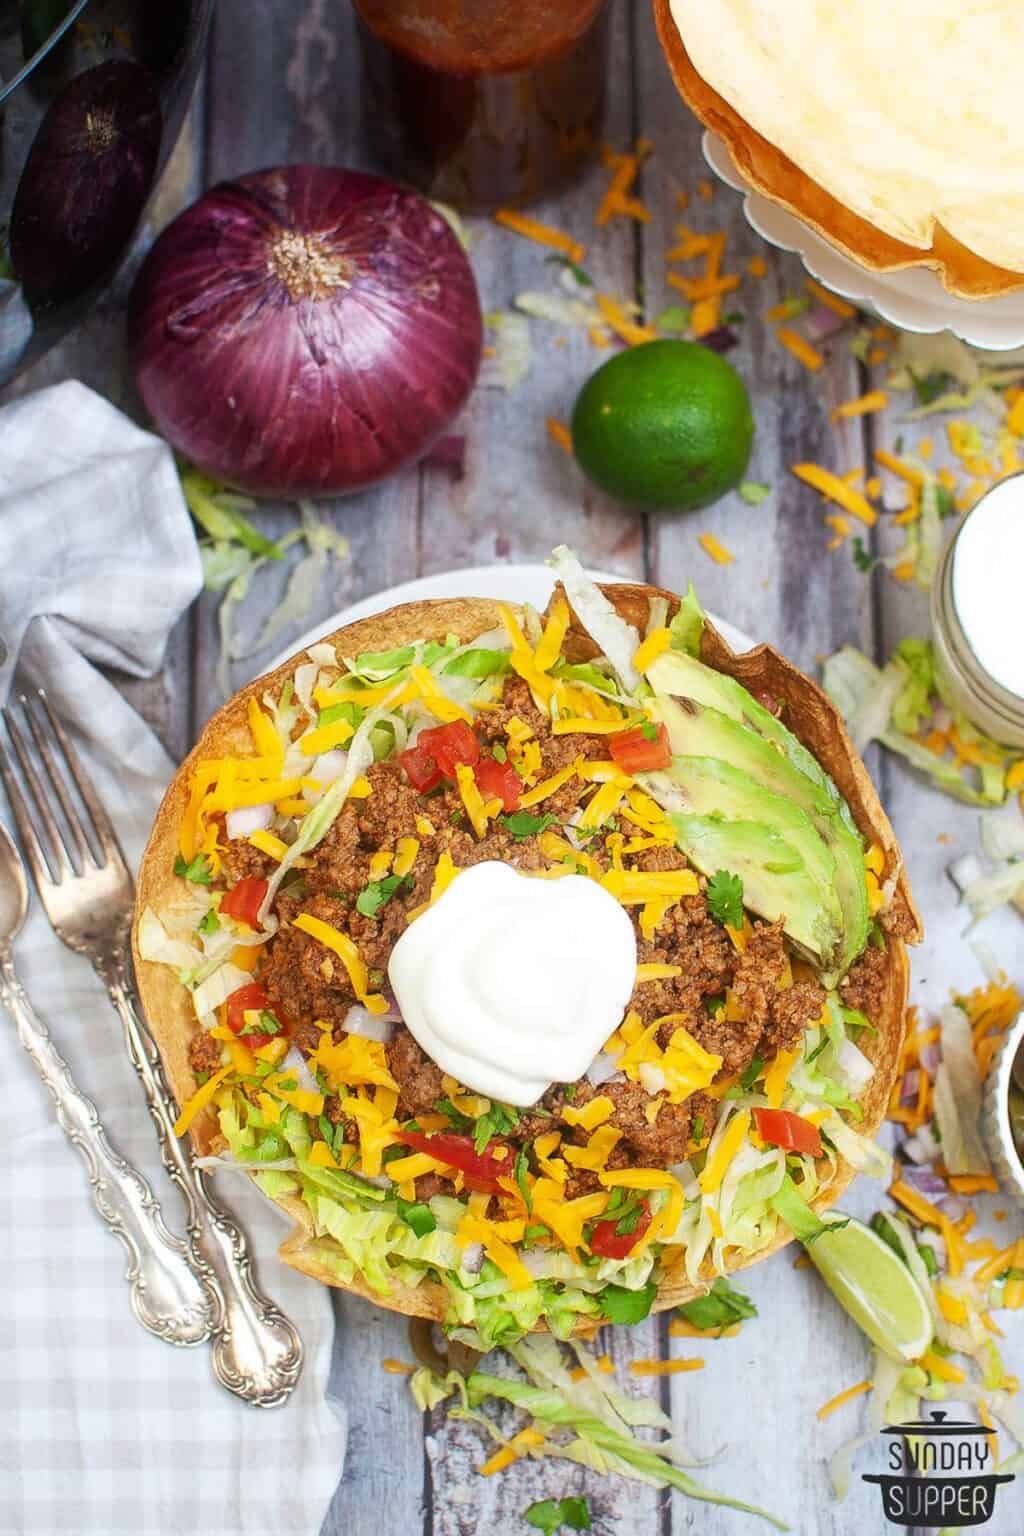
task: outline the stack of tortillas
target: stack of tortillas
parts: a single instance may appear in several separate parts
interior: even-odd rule
[[[1020,0],[790,0],[653,0],[659,34],[679,90],[701,121],[724,140],[740,172],[757,191],[778,202],[865,268],[886,272],[916,266],[933,268],[949,293],[977,300],[1024,288],[1024,7]]]

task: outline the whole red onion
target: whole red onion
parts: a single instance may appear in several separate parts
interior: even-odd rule
[[[159,431],[181,453],[210,475],[254,494],[290,498],[351,492],[370,485],[423,455],[463,405],[473,385],[481,354],[483,322],[471,267],[448,222],[420,197],[376,177],[336,167],[292,166],[258,172],[215,187],[173,222],[153,247],[136,280],[129,316],[129,336],[139,391]]]

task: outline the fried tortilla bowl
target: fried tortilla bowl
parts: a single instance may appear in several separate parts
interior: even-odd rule
[[[247,720],[248,700],[280,687],[291,676],[301,656],[247,686],[216,713],[170,785],[161,807],[140,870],[133,950],[143,1006],[176,1099],[184,1105],[197,1087],[187,1056],[194,1019],[190,995],[169,967],[142,960],[138,945],[138,919],[148,905],[158,912],[173,906],[179,827],[187,805],[189,773],[198,759],[248,754],[252,749]],[[905,912],[912,943],[920,938],[920,927],[894,836],[872,784],[833,704],[818,687],[767,645],[736,656],[709,623],[702,636],[702,661],[737,680],[751,692],[782,700],[786,722],[829,773],[848,802],[862,835],[884,851],[884,879],[893,891],[893,902]],[[388,650],[416,639],[441,640],[452,633],[465,643],[501,622],[497,603],[469,598],[406,604],[348,626],[324,638],[337,645],[341,654]],[[886,953],[889,960],[876,1032],[862,1042],[876,1069],[860,1101],[863,1115],[857,1130],[871,1137],[882,1121],[900,1061],[910,971],[904,942],[891,936]],[[295,1230],[280,1247],[280,1257],[289,1265],[325,1283],[340,1286],[399,1313],[441,1321],[448,1310],[444,1286],[427,1280],[414,1287],[395,1283],[386,1299],[357,1278],[343,1284],[318,1255],[310,1210],[297,1196],[277,1201],[295,1221]],[[671,614],[680,606],[678,597],[652,587],[623,584],[601,588],[622,616],[644,632],[652,599],[667,599]],[[212,1108],[196,1117],[189,1132],[197,1155],[208,1155],[224,1145]],[[654,1308],[668,1309],[700,1292],[680,1274],[663,1274]],[[814,1203],[819,1211],[839,1198],[854,1175],[851,1166],[840,1158],[834,1179]],[[595,645],[574,619],[563,649],[573,661],[595,655]],[[792,1239],[787,1229],[753,1258],[760,1259]]]
[[[697,71],[688,54],[672,14],[671,0],[652,0],[658,34],[678,90],[697,118],[724,141],[739,171],[752,188],[796,216],[855,263],[873,272],[886,273],[921,267],[934,271],[947,293],[966,300],[984,300],[1024,289],[1024,273],[1003,268],[981,257],[936,223],[931,247],[923,250],[893,237],[853,212],[804,172],[791,159],[754,129]]]

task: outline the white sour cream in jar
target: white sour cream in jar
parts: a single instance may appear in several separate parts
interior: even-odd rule
[[[985,672],[1002,688],[1024,700],[1024,626],[1021,619],[1021,585],[1024,574],[1024,475],[1017,474],[999,483],[983,497],[962,525],[953,551],[952,590],[956,612],[967,643]]]
[[[530,877],[499,861],[487,861],[461,872],[435,904],[409,926],[391,952],[389,978],[407,1029],[436,1064],[468,1088],[514,1106],[531,1107],[554,1082],[571,1082],[581,1077],[621,1020],[634,986],[637,960],[634,928],[624,908],[594,880],[573,875],[551,880]]]

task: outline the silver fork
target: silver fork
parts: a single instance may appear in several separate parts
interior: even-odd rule
[[[187,1143],[174,1135],[175,1114],[158,1053],[134,1003],[129,944],[134,888],[114,828],[45,693],[40,689],[35,706],[23,695],[20,701],[49,783],[49,795],[36,769],[24,735],[9,709],[2,714],[49,844],[52,869],[5,750],[0,741],[0,769],[43,908],[60,940],[92,963],[122,1021],[128,1053],[142,1084],[157,1131],[164,1166],[186,1203],[186,1258],[213,1300],[212,1364],[216,1377],[229,1390],[257,1407],[284,1403],[297,1382],[302,1366],[302,1344],[295,1327],[256,1284],[246,1240],[235,1218],[215,1199],[201,1170],[194,1165]],[[56,756],[60,751],[89,816],[98,854],[94,855]],[[52,801],[60,807],[74,847],[61,835]]]

